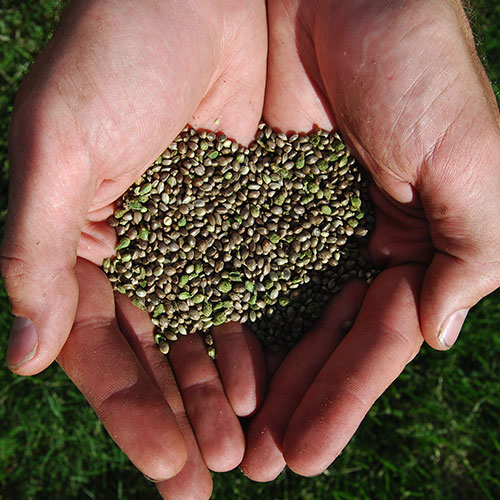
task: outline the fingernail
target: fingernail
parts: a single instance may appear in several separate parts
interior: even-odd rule
[[[460,333],[462,327],[469,311],[469,309],[463,309],[454,313],[445,321],[443,323],[438,335],[438,340],[444,350],[446,350],[452,347],[456,341]]]
[[[145,474],[142,475],[146,478],[145,479],[151,482],[157,484],[155,483],[159,483],[163,481],[164,480],[157,480],[150,477]]]
[[[34,357],[38,344],[38,338],[34,324],[30,320],[20,317],[14,316],[11,330],[7,355],[7,364],[10,369],[15,370]]]

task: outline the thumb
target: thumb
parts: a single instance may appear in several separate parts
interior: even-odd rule
[[[422,332],[428,344],[437,349],[444,350],[449,349],[457,339],[468,312],[477,302],[500,286],[500,227],[498,223],[500,216],[500,149],[498,128],[492,123],[481,128],[481,136],[464,140],[462,144],[464,150],[461,155],[449,154],[445,158],[462,159],[453,165],[451,160],[444,161],[440,152],[436,151],[432,161],[424,167],[421,178],[425,179],[419,189],[430,226],[436,252],[426,273],[422,289],[420,308]],[[464,159],[471,161],[460,169],[456,166],[464,163]]]
[[[427,343],[436,349],[446,350],[452,347],[458,338],[470,308],[480,300],[499,286],[499,278],[498,267],[492,262],[482,261],[478,258],[474,258],[469,261],[465,261],[447,254],[437,253],[426,273],[423,285],[421,300],[421,319],[423,334]]]
[[[29,112],[18,111],[12,121],[10,138],[11,172],[7,221],[1,252],[1,271],[14,317],[7,355],[7,364],[11,370],[21,375],[33,375],[46,368],[56,357],[64,344],[72,326],[78,301],[78,284],[74,269],[78,244],[95,183],[92,179],[92,170],[87,164],[81,149],[62,144],[55,137],[64,135],[59,127],[64,127],[61,118],[54,120],[32,108]]]

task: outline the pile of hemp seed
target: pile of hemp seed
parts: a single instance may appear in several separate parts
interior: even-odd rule
[[[358,254],[375,222],[367,190],[368,184],[355,160],[338,135],[320,129],[308,134],[284,135],[261,123],[254,142],[246,148],[222,134],[186,127],[162,155],[122,197],[117,210],[109,222],[116,230],[119,239],[115,257],[104,261],[103,266],[115,290],[127,295],[135,305],[149,313],[156,328],[155,339],[164,355],[168,353],[170,344],[181,335],[204,332],[209,356],[216,355],[209,327],[231,321],[248,324],[266,348],[273,350],[284,346],[289,347],[311,328],[334,293],[340,290],[344,282],[355,277],[371,282],[376,271]]]

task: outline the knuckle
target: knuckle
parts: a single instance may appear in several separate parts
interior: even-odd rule
[[[26,284],[34,282],[36,278],[31,274],[30,267],[22,258],[0,255],[0,272],[10,303],[12,313],[24,315],[26,311],[25,310],[29,301],[26,291]]]
[[[9,293],[9,289],[17,289],[26,281],[31,274],[29,265],[22,258],[2,255],[0,255],[0,270],[2,278]]]

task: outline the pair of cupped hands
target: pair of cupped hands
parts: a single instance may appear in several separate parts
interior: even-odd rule
[[[20,375],[34,375],[56,359],[91,404],[115,441],[145,475],[155,480],[164,498],[207,499],[213,486],[209,470],[224,471],[239,465],[247,476],[260,482],[274,479],[286,465],[303,476],[319,474],[340,454],[373,403],[416,355],[423,341],[440,350],[453,346],[469,308],[500,284],[500,122],[495,98],[479,60],[464,11],[459,0],[396,1],[388,0],[183,0],[74,0],[68,7],[53,38],[25,80],[17,97],[10,135],[11,184],[7,226],[2,251],[2,272],[15,317],[7,357],[10,368]],[[126,297],[114,294],[99,265],[113,253],[117,238],[107,222],[116,201],[168,145],[187,122],[196,128],[219,129],[244,144],[251,143],[262,115],[270,126],[283,131],[307,131],[316,126],[339,131],[373,178],[371,193],[376,212],[376,225],[367,250],[370,259],[384,270],[368,288],[363,282],[350,282],[334,297],[319,324],[287,354],[265,356],[257,340],[242,325],[231,323],[213,329],[218,357],[212,362],[199,335],[188,336],[173,344],[168,359],[152,344],[153,328],[147,315],[132,305]],[[239,418],[252,415],[244,436]],[[355,319],[347,336],[341,325]]]

